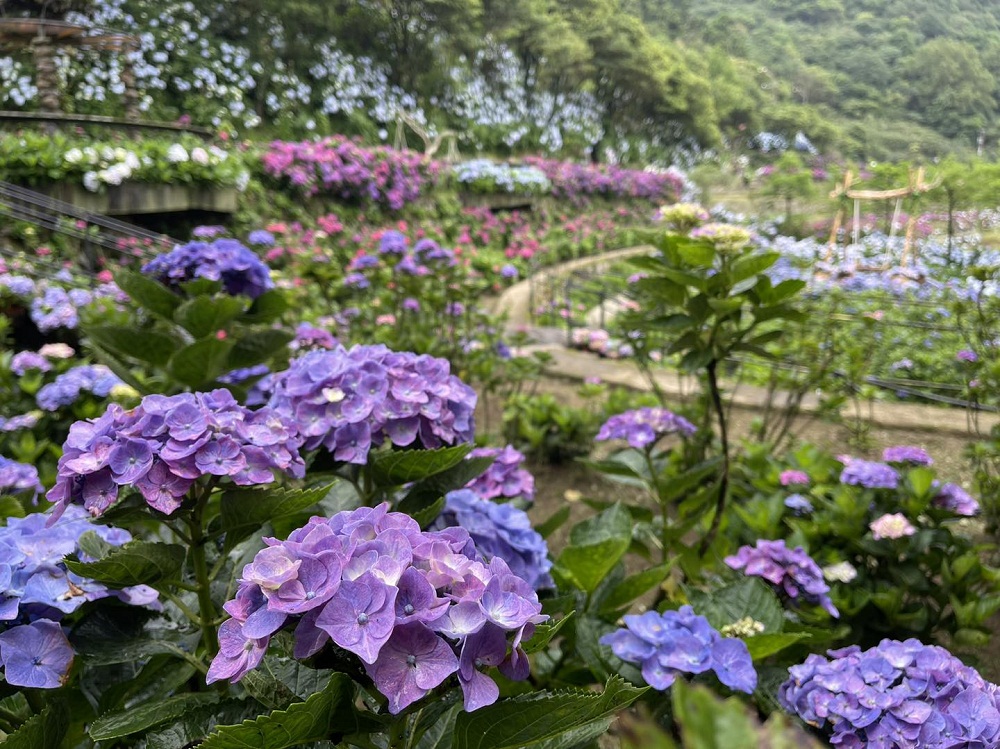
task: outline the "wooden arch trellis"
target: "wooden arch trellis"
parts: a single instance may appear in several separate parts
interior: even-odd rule
[[[457,132],[446,130],[432,136],[416,119],[404,112],[397,113],[394,147],[398,150],[407,148],[405,128],[407,127],[415,133],[424,143],[424,161],[428,162],[432,160],[444,142],[448,141],[448,148],[444,161],[451,163],[457,162],[460,157],[457,145]]]
[[[895,201],[893,213],[889,229],[889,240],[880,266],[864,268],[861,270],[876,271],[885,271],[891,267],[891,244],[894,239],[903,199],[924,193],[939,185],[940,179],[930,183],[925,181],[924,166],[909,170],[908,186],[887,190],[873,190],[851,189],[855,177],[850,169],[846,171],[842,180],[829,195],[834,200],[845,197],[853,201],[853,231],[852,240],[855,245],[860,244],[860,205],[862,200],[875,201]],[[908,218],[904,238],[904,244],[900,262],[900,267],[905,267],[910,260],[916,260],[916,252],[914,240],[917,219],[911,214]],[[831,262],[834,257],[839,232],[845,219],[845,209],[842,205],[836,214],[829,238],[826,261]]]

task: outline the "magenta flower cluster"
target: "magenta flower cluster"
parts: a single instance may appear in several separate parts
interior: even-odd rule
[[[829,658],[812,653],[803,664],[789,668],[790,678],[779,689],[779,700],[782,706],[808,723],[829,733],[832,745],[845,748],[882,747],[889,749],[950,749],[960,747],[983,749],[1000,746],[1000,687],[984,680],[978,672],[965,665],[945,649],[924,644],[914,639],[903,641],[886,639],[864,652],[857,646],[827,652]]]
[[[243,571],[236,597],[223,607],[233,617],[220,625],[220,651],[209,668],[207,681],[238,681],[262,661],[272,636],[280,629],[294,626],[294,656],[301,659],[315,655],[329,642],[358,657],[378,690],[388,699],[389,712],[397,714],[456,674],[464,695],[465,708],[470,711],[492,703],[500,696],[496,683],[482,670],[495,665],[507,678],[527,679],[529,666],[520,642],[533,634],[534,625],[545,620],[535,591],[497,556],[487,565],[480,561],[469,533],[459,528],[422,532],[414,519],[381,506],[339,513],[329,519],[314,516],[307,525],[292,532],[287,541],[265,539],[267,545]]]
[[[135,486],[151,507],[168,515],[177,510],[194,482],[203,476],[226,477],[241,487],[274,482],[276,471],[300,478],[304,476],[304,464],[298,452],[301,440],[283,418],[267,407],[253,412],[239,405],[228,390],[220,389],[207,393],[146,396],[137,407],[127,411],[113,403],[102,416],[92,421],[78,421],[72,425],[58,464],[58,479],[46,497],[63,508],[80,503],[94,516],[99,516],[117,500],[121,487]]]
[[[14,685],[38,688],[60,687],[67,676],[73,657],[73,651],[58,622],[67,614],[73,613],[86,602],[111,597],[131,605],[156,605],[158,594],[152,588],[142,585],[113,590],[67,570],[62,562],[65,555],[76,554],[84,561],[90,561],[78,546],[80,536],[91,531],[111,546],[119,546],[132,539],[127,531],[91,523],[82,507],[70,507],[53,523],[48,514],[36,513],[22,519],[11,517],[0,531],[0,622],[0,658],[7,682]]]
[[[613,653],[621,660],[641,665],[642,675],[648,685],[659,691],[671,687],[679,673],[699,674],[712,670],[723,684],[735,690],[752,693],[757,686],[757,675],[746,643],[738,638],[722,637],[705,618],[696,614],[690,606],[682,606],[679,610],[660,613],[653,611],[624,617],[625,627],[601,637],[600,643],[611,647]]]
[[[440,168],[435,162],[425,163],[421,155],[411,151],[401,151],[386,147],[366,148],[343,136],[336,135],[316,141],[293,142],[273,141],[261,159],[265,174],[293,187],[305,196],[323,195],[362,203],[373,202],[396,211],[419,199],[423,191],[436,182]]]
[[[530,503],[534,500],[535,488],[534,476],[523,465],[526,457],[510,444],[502,448],[483,447],[474,449],[469,453],[468,458],[493,458],[493,464],[483,473],[465,486],[484,499],[493,499],[504,501],[518,498]]]
[[[434,448],[470,442],[474,434],[475,392],[452,373],[448,360],[406,352],[394,352],[381,344],[310,352],[292,361],[286,371],[275,376],[270,406],[287,422],[296,424],[307,451],[325,447],[337,461],[365,464],[371,449],[387,442],[400,447],[416,446]]]
[[[829,587],[824,580],[822,570],[801,546],[790,550],[783,540],[759,540],[754,547],[746,545],[741,547],[736,554],[725,558],[725,563],[733,569],[743,571],[746,575],[760,577],[772,585],[778,592],[794,602],[804,602],[820,606],[833,616],[838,617],[839,613],[829,596]]]
[[[676,433],[683,437],[692,437],[698,429],[686,419],[666,409],[657,407],[645,407],[612,416],[602,425],[595,439],[601,441],[616,439],[626,440],[631,447],[642,450],[653,445],[666,435]]]
[[[536,590],[555,587],[550,572],[552,566],[546,541],[532,526],[526,512],[511,504],[498,504],[480,496],[470,489],[462,489],[450,492],[445,497],[446,505],[434,527],[438,529],[458,526],[469,532],[479,553],[488,561],[499,556],[507,563],[513,573],[525,580]]]
[[[554,160],[540,157],[526,157],[524,162],[541,170],[551,183],[553,196],[577,199],[582,197],[641,198],[656,202],[676,202],[684,188],[678,174],[650,172],[623,168],[616,165],[602,165]]]
[[[210,242],[192,242],[177,247],[168,253],[159,256],[142,267],[143,273],[153,277],[168,286],[178,289],[182,284],[199,279],[205,279],[220,282],[227,294],[255,299],[274,287],[269,268],[249,249],[237,240],[228,237]]]

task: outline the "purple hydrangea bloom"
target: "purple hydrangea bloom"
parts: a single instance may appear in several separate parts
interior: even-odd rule
[[[274,410],[264,408],[254,412],[239,405],[228,390],[221,389],[206,393],[188,393],[171,396],[154,395],[145,397],[137,407],[127,411],[113,403],[99,419],[73,423],[58,464],[58,478],[47,498],[62,508],[79,503],[97,517],[116,501],[120,486],[136,486],[150,506],[168,515],[177,510],[191,485],[203,475],[225,476],[241,486],[271,483],[276,471],[300,478],[304,475],[304,464],[298,452],[301,440]]]
[[[384,346],[376,345],[310,352],[292,361],[287,370],[275,377],[270,406],[290,423],[296,423],[307,451],[324,447],[339,461],[364,465],[371,449],[387,442],[400,447],[419,446],[433,448],[472,441],[476,393],[450,372],[447,360],[405,352],[394,352]]]
[[[500,268],[500,273],[501,277],[507,279],[516,279],[519,275],[516,267],[510,264],[506,264]]]
[[[12,432],[24,429],[31,429],[36,426],[41,416],[41,412],[37,411],[16,415],[9,418],[0,417],[0,432]]]
[[[261,661],[273,634],[283,628],[293,629],[295,658],[311,657],[330,642],[357,656],[377,688],[389,699],[389,711],[395,715],[455,674],[464,692],[466,709],[472,710],[495,701],[500,691],[482,669],[494,666],[510,678],[527,679],[525,654],[519,643],[534,632],[534,625],[546,620],[535,592],[499,556],[486,563],[480,560],[470,534],[458,526],[435,531],[421,531],[417,522],[405,514],[388,512],[388,504],[339,513],[331,518],[313,517],[307,525],[292,532],[286,541],[264,539],[268,546],[243,570],[236,597],[223,606],[231,618],[220,627],[220,651],[209,669],[208,682],[224,679],[238,681]]]
[[[275,245],[275,238],[273,234],[267,230],[259,229],[251,232],[248,236],[247,240],[249,244],[257,246],[264,246],[269,247]]]
[[[211,239],[222,235],[226,233],[225,227],[218,225],[201,225],[194,228],[192,232],[192,237],[203,239]]]
[[[792,494],[785,498],[784,503],[785,507],[790,509],[797,514],[807,514],[813,512],[814,509],[812,503],[804,496],[800,494]]]
[[[158,594],[153,589],[143,585],[114,590],[68,571],[61,563],[66,554],[77,554],[84,562],[90,559],[79,547],[79,539],[84,533],[93,532],[110,545],[119,546],[132,539],[127,531],[92,523],[83,509],[73,505],[53,522],[49,514],[37,513],[21,518],[8,518],[7,525],[0,528],[0,611],[0,629],[11,626],[0,634],[0,661],[4,666],[7,681],[15,685],[48,688],[59,687],[72,659],[72,651],[56,621],[75,611],[86,602],[111,597],[132,605],[157,605]],[[23,621],[31,624],[18,626]]]
[[[526,457],[512,446],[508,445],[502,448],[483,447],[472,450],[468,455],[469,459],[484,457],[495,459],[493,464],[482,474],[468,483],[466,487],[485,499],[498,499],[502,501],[519,498],[527,502],[533,501],[535,485],[533,475],[522,466]]]
[[[664,408],[646,407],[611,416],[601,427],[595,439],[601,441],[616,439],[625,439],[632,448],[644,449],[654,444],[666,435],[676,433],[683,437],[693,436],[697,430],[693,424],[684,418]]]
[[[29,624],[16,626],[0,633],[0,662],[3,666],[6,681],[13,685],[33,688],[52,689],[62,686],[68,676],[74,655],[72,648],[58,623],[45,619],[41,619]]]
[[[73,368],[57,376],[54,381],[43,386],[36,394],[36,402],[41,409],[52,412],[75,403],[83,392],[89,392],[100,398],[107,398],[114,387],[123,383],[110,369],[103,365],[82,365]]]
[[[933,506],[953,512],[958,515],[969,517],[977,515],[981,509],[977,500],[970,495],[961,487],[953,483],[946,483],[941,486],[932,501]]]
[[[12,294],[17,296],[30,297],[35,295],[36,291],[36,284],[32,279],[25,276],[12,275],[8,273],[0,274],[0,289],[6,289]]]
[[[51,363],[43,356],[35,352],[27,351],[21,351],[14,355],[10,362],[10,370],[19,377],[24,376],[28,370],[36,370],[44,373],[50,371],[52,367]]]
[[[37,470],[34,466],[17,462],[0,455],[0,496],[10,494],[17,494],[30,491],[34,497],[45,490],[40,482]]]
[[[89,294],[84,297],[78,297],[76,304],[64,288],[56,286],[48,286],[42,293],[34,295],[31,305],[30,316],[41,332],[50,332],[60,328],[75,329],[79,325],[78,306],[82,306],[90,301]]]
[[[223,384],[231,385],[240,384],[252,379],[262,377],[270,373],[269,367],[265,364],[260,364],[250,367],[233,370],[219,377],[218,381]]]
[[[682,606],[679,610],[660,613],[650,611],[640,615],[628,615],[624,617],[626,627],[600,637],[600,643],[611,647],[613,653],[622,660],[640,665],[644,679],[653,689],[664,690],[671,686],[679,673],[697,674],[712,670],[723,684],[735,690],[752,693],[757,686],[757,677],[748,648],[744,641],[734,638],[723,638],[703,617],[696,615],[690,606]]]
[[[498,504],[480,496],[473,490],[463,489],[448,493],[445,497],[446,505],[434,527],[439,528],[458,526],[469,532],[478,550],[487,561],[495,557],[501,557],[508,565],[514,574],[524,579],[536,590],[553,587],[553,581],[549,572],[552,566],[545,539],[533,529],[526,513],[510,504]]]
[[[849,459],[842,472],[840,478],[842,484],[859,486],[871,489],[897,489],[899,482],[899,474],[891,467],[885,463],[855,459]]]
[[[927,452],[920,447],[912,446],[895,446],[884,449],[882,457],[883,461],[887,463],[898,463],[922,466],[929,466],[933,464],[933,460]]]
[[[900,641],[885,639],[877,646],[865,651],[856,646],[827,652],[828,658],[815,654],[809,656],[804,663],[789,668],[790,678],[780,687],[778,697],[783,707],[828,734],[833,746],[939,749],[958,747],[994,747],[1000,745],[1000,687],[985,680],[942,647],[925,645],[914,639]]]
[[[296,328],[295,337],[288,347],[295,351],[314,349],[332,349],[338,345],[337,339],[328,331],[303,321]]]
[[[252,251],[235,239],[218,239],[211,243],[195,242],[179,246],[170,252],[159,256],[144,266],[142,271],[170,287],[179,288],[181,284],[201,278],[220,282],[227,293],[234,296],[241,295],[255,299],[274,286],[269,269]]]
[[[742,570],[746,575],[761,577],[792,601],[803,601],[820,606],[833,616],[838,617],[839,613],[829,596],[829,588],[818,565],[802,548],[788,549],[784,540],[759,540],[754,548],[747,545],[740,548],[736,555],[726,557],[724,561],[731,569]]]
[[[975,351],[964,349],[957,352],[956,356],[956,360],[961,362],[972,363],[977,362],[979,358]]]

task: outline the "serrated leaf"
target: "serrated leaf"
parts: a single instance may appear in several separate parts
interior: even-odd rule
[[[556,565],[560,574],[574,582],[581,589],[589,593],[593,591],[627,551],[631,542],[632,525],[629,513],[618,503],[607,510],[578,524],[571,530],[569,544],[559,556]]]
[[[146,734],[144,738],[146,749],[176,749],[180,747],[193,747],[219,725],[227,724],[253,716],[257,708],[247,706],[255,703],[236,700],[227,700],[220,703],[196,708],[186,712],[176,720],[168,725],[160,726]]]
[[[176,351],[169,361],[168,370],[171,376],[181,383],[195,389],[213,382],[227,370],[227,359],[234,345],[232,340],[209,337],[195,342]]]
[[[554,624],[548,625],[537,625],[535,632],[531,639],[524,643],[523,648],[526,653],[533,653],[538,652],[545,648],[552,639],[556,636],[566,623],[570,621],[575,614],[575,611],[570,611],[564,617]]]
[[[25,516],[24,508],[19,500],[13,496],[0,496],[0,517],[7,518],[13,517],[18,518]]]
[[[393,450],[375,453],[370,460],[369,465],[376,486],[395,486],[424,480],[448,470],[460,464],[474,447],[470,444],[462,444],[452,447],[447,447],[429,450]]]
[[[782,606],[773,592],[764,582],[757,578],[748,578],[708,592],[688,590],[688,597],[691,605],[697,614],[704,616],[714,628],[718,629],[748,617],[763,624],[765,628],[764,633],[773,634],[781,632],[783,626],[784,618]]]
[[[65,561],[66,566],[72,571],[80,575],[116,588],[145,584],[155,586],[159,583],[176,580],[185,558],[186,552],[184,546],[135,540],[113,549],[105,556],[93,562],[81,562],[68,557]]]
[[[274,329],[268,329],[247,334],[236,342],[229,354],[227,365],[228,369],[235,369],[248,367],[265,362],[277,353],[284,350],[294,338],[293,334],[287,331]]]
[[[536,531],[544,538],[548,538],[569,519],[571,512],[569,505],[564,505],[544,521],[536,526]]]
[[[452,749],[454,729],[454,724],[462,708],[462,704],[456,704],[451,706],[432,723],[427,728],[422,734],[414,749]]]
[[[634,687],[618,677],[611,677],[601,694],[586,691],[539,692],[502,701],[469,713],[460,713],[456,720],[452,749],[516,749],[540,746],[570,734],[585,735],[596,729],[603,732],[619,712],[631,704],[648,689]]]
[[[610,613],[625,606],[663,582],[674,564],[668,563],[650,568],[629,576],[609,592],[607,596],[600,604],[599,609],[600,613]]]
[[[62,703],[56,702],[48,705],[39,713],[33,716],[14,732],[8,735],[3,742],[4,749],[59,749],[69,727],[70,718],[67,710]]]
[[[94,559],[98,559],[104,556],[111,551],[115,547],[105,541],[93,531],[87,531],[79,537],[77,544],[81,552]]]
[[[199,339],[222,329],[245,309],[246,303],[245,298],[226,296],[215,297],[205,296],[197,296],[183,303],[174,313],[174,320],[195,338]]]
[[[494,458],[486,457],[467,458],[451,468],[421,481],[417,482],[408,492],[404,500],[411,507],[417,506],[424,507],[451,491],[462,488],[472,480],[480,475],[494,462]]]
[[[323,485],[304,489],[265,488],[261,489],[237,489],[224,492],[220,501],[220,516],[221,526],[226,535],[224,549],[228,551],[272,519],[303,511],[322,500],[330,490],[331,485]]]
[[[739,259],[733,263],[730,273],[731,281],[733,285],[758,274],[771,267],[780,257],[780,253],[776,252],[766,252],[758,254],[750,255]]]
[[[313,669],[287,656],[268,654],[257,668],[245,675],[241,683],[253,697],[270,709],[284,709],[293,703],[302,701],[325,688],[335,672],[328,670]]]
[[[160,317],[168,320],[172,319],[174,312],[181,303],[182,299],[158,282],[137,272],[122,269],[114,273],[115,282],[136,304]]]
[[[763,659],[775,654],[801,641],[812,637],[808,633],[800,632],[792,633],[763,633],[744,639],[752,659],[755,661]]]
[[[290,307],[285,293],[278,289],[271,289],[255,299],[250,309],[244,319],[252,323],[271,323],[278,319]]]
[[[99,346],[112,354],[159,367],[165,366],[178,348],[178,342],[168,335],[152,330],[141,330],[119,326],[98,326],[85,328],[85,334]]]
[[[188,711],[218,701],[218,693],[184,693],[132,707],[128,709],[103,715],[92,722],[88,732],[92,739],[99,741],[115,739],[142,732],[182,716]]]
[[[200,744],[200,749],[287,749],[316,741],[331,740],[338,736],[357,732],[368,728],[367,722],[356,710],[353,703],[355,690],[353,682],[344,674],[335,674],[323,691],[312,695],[305,702],[295,703],[286,710],[280,710],[237,725],[219,727]]]

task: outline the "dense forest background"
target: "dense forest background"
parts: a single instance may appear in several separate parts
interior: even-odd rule
[[[995,150],[1000,69],[1000,15],[987,0],[191,0],[104,0],[75,2],[70,17],[95,26],[133,31],[143,40],[137,70],[145,111],[160,119],[189,115],[196,121],[287,136],[338,131],[389,141],[396,113],[405,110],[432,129],[454,129],[462,135],[463,148],[501,154],[536,150],[626,160],[690,160],[707,151],[780,150],[796,142],[832,156],[870,160],[924,158]],[[81,52],[62,62],[68,107],[82,112],[116,113],[120,66],[105,56]],[[30,59],[13,54],[0,60],[0,107],[31,109]],[[6,15],[29,11],[30,2],[0,1]]]

